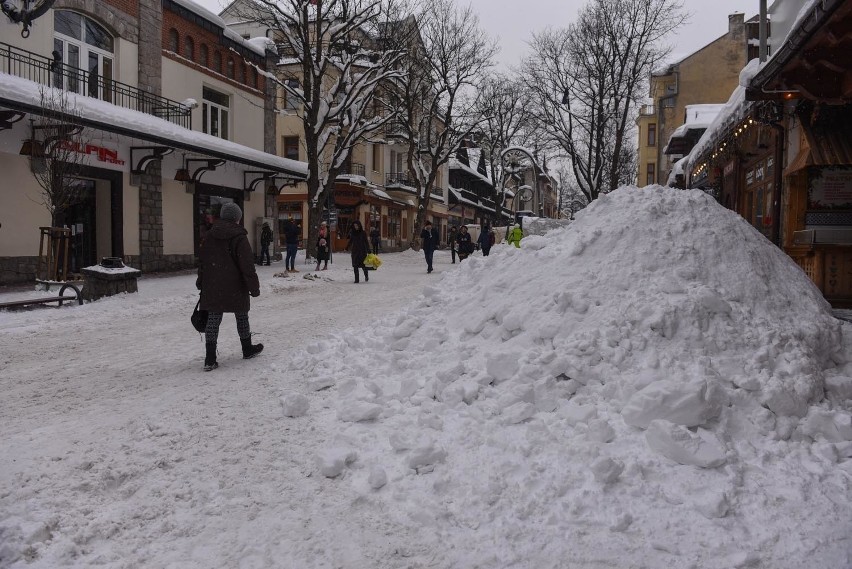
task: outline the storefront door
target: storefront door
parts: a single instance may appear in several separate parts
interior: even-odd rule
[[[80,179],[73,182],[73,186],[76,197],[75,201],[58,215],[58,226],[71,228],[71,236],[68,251],[68,269],[70,273],[79,273],[81,268],[97,264],[97,228],[95,180]]]
[[[198,255],[199,248],[207,232],[212,228],[214,221],[218,220],[222,206],[227,203],[235,203],[243,210],[243,197],[241,191],[221,187],[203,184],[197,184],[194,196],[194,214],[195,254]],[[241,224],[245,223],[243,218]]]

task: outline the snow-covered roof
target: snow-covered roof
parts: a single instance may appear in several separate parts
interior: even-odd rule
[[[274,155],[230,141],[179,126],[163,119],[141,112],[121,107],[93,98],[61,91],[18,77],[0,73],[0,104],[6,102],[27,107],[34,111],[41,108],[41,90],[45,91],[47,97],[67,96],[69,102],[85,125],[167,145],[173,147],[191,150],[199,150],[214,156],[243,163],[269,168],[295,175],[307,177],[308,171],[306,163]]]
[[[229,28],[225,21],[218,15],[191,0],[171,0],[176,4],[214,24],[223,29],[224,35],[235,42],[260,55],[264,55],[266,46],[257,42],[251,40],[247,40]]]
[[[701,104],[697,105],[689,105],[685,107],[686,122],[675,130],[669,138],[669,143],[674,138],[684,137],[691,130],[696,130],[705,129],[710,126],[715,118],[724,108],[725,104]]]
[[[450,158],[449,163],[449,169],[459,169],[464,171],[476,177],[490,185],[492,184],[491,179],[487,176],[484,175],[476,169],[463,163],[455,158]]]
[[[459,203],[467,204],[478,208],[483,206],[477,201],[475,202],[463,197],[461,191],[461,190],[449,186],[448,188],[450,193],[454,196]]]
[[[743,118],[749,106],[748,102],[745,97],[745,87],[759,70],[764,66],[755,58],[747,64],[740,73],[739,85],[732,93],[727,103],[725,103],[720,111],[693,148],[689,155],[688,169],[693,170],[697,165],[698,159],[709,150],[711,143],[729,127]]]
[[[667,185],[671,186],[676,183],[676,177],[679,175],[683,176],[685,171],[685,166],[688,162],[689,156],[684,156],[684,157],[675,162],[667,180]]]

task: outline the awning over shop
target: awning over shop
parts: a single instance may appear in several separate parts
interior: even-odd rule
[[[96,129],[176,149],[199,154],[281,174],[299,180],[307,179],[307,164],[274,155],[200,132],[187,129],[157,117],[133,110],[120,107],[97,99],[46,87],[32,81],[11,75],[0,73],[0,107],[39,115],[42,111],[42,93],[57,100],[65,96],[74,110],[73,122],[81,126]]]

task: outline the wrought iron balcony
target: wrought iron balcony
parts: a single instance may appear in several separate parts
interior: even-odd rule
[[[640,116],[656,116],[656,110],[655,105],[641,105],[639,112]]]
[[[352,175],[364,177],[366,172],[364,164],[356,163],[349,163],[342,168],[338,175]]]
[[[386,178],[386,186],[398,186],[415,187],[415,182],[411,178],[408,173],[389,173]]]
[[[96,73],[74,67],[52,59],[0,42],[0,72],[26,79],[50,87],[99,99],[117,106],[149,114],[191,130],[191,109],[175,101],[155,95]]]

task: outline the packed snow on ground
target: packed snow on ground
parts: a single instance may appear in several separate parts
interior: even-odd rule
[[[223,323],[217,371],[201,373],[202,345],[187,321],[196,299],[192,275],[140,280],[140,292],[75,307],[0,314],[0,457],[0,568],[92,567],[247,568],[694,568],[834,569],[852,567],[852,327],[832,317],[828,306],[798,267],[743,220],[699,191],[624,188],[593,202],[567,227],[523,238],[521,249],[501,245],[453,266],[447,251],[436,253],[436,272],[427,276],[421,252],[390,253],[368,283],[354,284],[347,256],[336,256],[330,270],[284,275],[279,263],[260,268],[262,294],[252,301],[251,326],[268,348],[254,360],[241,361],[232,318]]]

